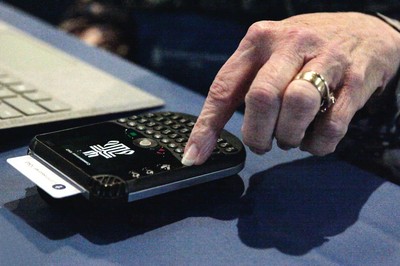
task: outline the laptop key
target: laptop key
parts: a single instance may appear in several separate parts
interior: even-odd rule
[[[0,118],[3,119],[7,119],[11,118],[20,117],[22,116],[22,114],[16,110],[6,104],[2,103],[0,103]]]
[[[15,97],[16,95],[17,94],[5,87],[0,87],[0,99],[4,98]]]
[[[24,97],[32,101],[50,100],[52,96],[47,93],[39,91],[34,91],[36,92],[30,92],[22,94]]]
[[[27,84],[19,83],[21,84],[12,84],[8,85],[9,89],[10,89],[15,92],[18,93],[33,92],[37,90],[32,86]]]
[[[60,101],[53,99],[51,100],[45,101],[41,101],[37,102],[39,105],[51,112],[55,112],[66,111],[71,109],[71,106],[68,105]]]
[[[3,101],[12,106],[26,115],[35,115],[40,114],[47,113],[47,111],[36,104],[32,102],[21,97],[17,97],[15,98],[9,98],[3,99]]]
[[[0,76],[0,84],[8,85],[13,84],[18,84],[23,82],[19,79],[15,77],[9,76]]]

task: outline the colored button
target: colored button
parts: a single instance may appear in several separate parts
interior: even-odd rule
[[[148,147],[152,145],[152,142],[148,139],[144,139],[140,141],[139,144],[140,145],[144,147]]]
[[[157,140],[156,142],[155,140],[148,138],[141,138],[134,140],[133,143],[143,148],[153,148],[158,146]]]

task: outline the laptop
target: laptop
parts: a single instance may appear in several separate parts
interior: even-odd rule
[[[156,107],[165,104],[162,100],[95,67],[52,46],[12,26],[0,19],[0,130],[67,120],[77,119],[109,114],[115,114]]]

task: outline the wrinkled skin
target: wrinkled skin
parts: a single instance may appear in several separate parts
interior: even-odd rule
[[[334,151],[337,145],[346,133],[349,123],[354,115],[375,92],[379,93],[395,75],[400,63],[400,34],[387,24],[376,17],[359,13],[316,13],[296,16],[280,21],[261,21],[252,25],[236,50],[220,70],[211,86],[203,108],[186,147],[183,163],[187,165],[203,163],[210,155],[220,132],[238,106],[245,102],[245,111],[242,129],[243,141],[254,153],[263,154],[272,148],[273,139],[276,139],[278,146],[283,149],[299,148],[312,154],[322,156]],[[336,103],[324,113],[319,113],[321,98],[319,93],[311,83],[303,80],[293,80],[298,73],[311,70],[320,73],[327,81],[336,98]]]

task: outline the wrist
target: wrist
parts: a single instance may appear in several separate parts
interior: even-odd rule
[[[369,14],[380,20],[385,25],[391,28],[388,32],[390,33],[395,43],[399,49],[399,53],[400,51],[400,21],[397,20],[386,16],[380,13],[376,12],[377,13]]]

